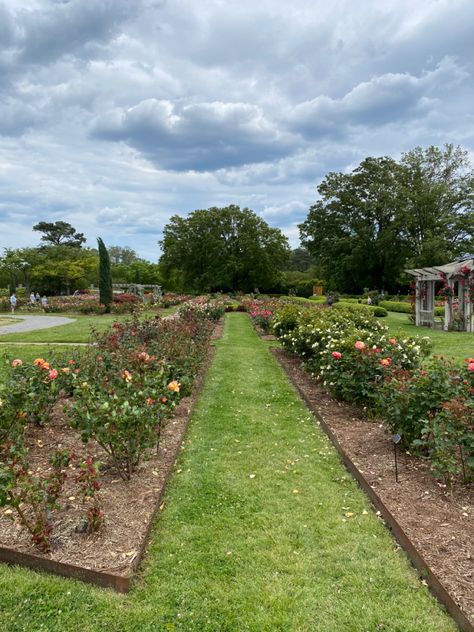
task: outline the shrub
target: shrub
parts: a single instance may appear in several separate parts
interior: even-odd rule
[[[33,543],[43,552],[48,552],[50,548],[50,537],[52,530],[51,512],[58,507],[58,502],[66,477],[66,469],[70,460],[70,453],[66,450],[57,450],[51,455],[50,462],[51,467],[43,477],[36,476],[30,468],[26,449],[11,445],[4,460],[0,461],[0,507],[7,507],[7,515],[13,516],[13,510],[17,514],[20,524],[29,531]]]
[[[115,294],[114,292],[113,297],[113,302],[116,303],[128,303],[135,304],[140,302],[140,299],[137,295],[128,293],[119,293]]]
[[[407,369],[417,366],[421,357],[428,352],[428,339],[405,338],[401,342],[389,336],[387,328],[371,315],[364,306],[361,310],[358,304],[336,308],[304,308],[282,307],[274,316],[274,329],[284,347],[303,358],[306,366],[336,397],[350,401],[367,404],[371,401],[378,386],[384,379],[387,367],[392,366]],[[356,342],[360,348],[356,348]]]
[[[394,338],[388,336],[386,331],[369,331],[362,329],[357,329],[340,338],[331,336],[322,352],[319,361],[319,374],[330,391],[338,398],[354,403],[369,405],[377,398],[381,386],[394,369],[408,371],[417,367],[422,356],[428,352],[428,347],[420,341],[410,338],[398,341]]]
[[[103,369],[94,371],[94,381],[83,381],[75,392],[74,401],[71,411],[71,425],[81,433],[81,437],[84,442],[94,439],[107,453],[120,476],[128,481],[147,449],[156,445],[159,440],[164,419],[169,413],[171,407],[179,397],[179,383],[170,379],[170,370],[168,366],[145,352],[140,352],[142,360],[132,368],[130,354],[120,362],[118,358],[105,357],[97,352],[95,358],[97,365]]]
[[[459,367],[451,360],[435,357],[415,371],[404,370],[392,371],[379,390],[377,396],[376,409],[384,418],[391,431],[400,434],[404,445],[409,448],[415,440],[421,439],[426,419],[436,414],[443,402],[457,398],[463,388]]]
[[[460,397],[443,403],[440,410],[436,414],[427,416],[422,431],[422,438],[413,442],[414,446],[422,446],[427,450],[431,463],[431,469],[435,476],[444,478],[446,482],[450,483],[452,478],[461,475],[465,484],[473,479],[474,471],[474,402],[472,398]]]
[[[413,310],[411,303],[407,302],[397,301],[379,301],[379,306],[389,311],[410,314]],[[434,307],[434,315],[438,317],[444,317],[445,313],[444,307]]]

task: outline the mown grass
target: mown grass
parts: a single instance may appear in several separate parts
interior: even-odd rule
[[[432,355],[440,355],[451,356],[459,360],[464,360],[469,357],[474,357],[474,334],[462,332],[448,332],[426,328],[417,327],[408,320],[407,314],[393,312],[389,312],[389,315],[382,320],[389,328],[390,332],[394,335],[399,337],[408,336],[428,336],[433,343]]]
[[[14,358],[19,358],[26,362],[30,362],[39,357],[46,359],[50,357],[52,353],[57,357],[62,356],[67,357],[73,349],[77,349],[74,344],[62,346],[52,344],[36,345],[33,346],[26,344],[20,345],[0,345],[0,373],[10,360]]]
[[[342,467],[334,451],[270,354],[265,343],[258,339],[244,314],[230,314],[205,386],[165,498],[164,508],[154,529],[143,572],[129,596],[123,597],[78,583],[0,566],[0,616],[3,631],[12,632],[36,630],[61,631],[91,630],[155,632],[169,630],[231,632],[355,632],[383,630],[387,632],[455,631],[455,626],[433,600],[370,507],[369,502]]]
[[[18,333],[0,334],[0,342],[89,342],[92,329],[99,332],[105,331],[114,321],[128,319],[130,315],[82,315],[65,313],[57,315],[74,319],[74,322],[46,329]],[[142,317],[148,316],[152,317],[158,313],[162,316],[166,316],[175,312],[176,308],[166,308],[158,311],[150,312],[143,312]]]
[[[21,320],[17,318],[9,318],[0,316],[0,327],[1,327],[17,323],[17,322],[21,322]]]

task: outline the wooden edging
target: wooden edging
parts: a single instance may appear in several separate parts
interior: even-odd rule
[[[191,419],[196,404],[204,386],[206,376],[211,363],[210,361],[205,363],[196,381],[191,402],[186,402],[187,397],[182,400],[183,407],[188,407],[186,414],[186,420],[181,440],[175,447],[158,496],[155,503],[155,508],[150,518],[136,557],[128,575],[120,575],[103,571],[99,571],[38,556],[32,553],[23,553],[7,547],[0,546],[0,561],[10,565],[25,567],[35,571],[58,575],[66,578],[79,580],[88,583],[107,588],[111,588],[123,594],[128,592],[143,560],[150,540],[152,530],[161,505],[168,481],[173,471],[176,460]],[[212,342],[219,337],[213,334],[210,340],[211,346],[209,352],[211,358],[213,354]]]
[[[367,480],[342,447],[335,435],[297,381],[292,375],[287,372],[277,353],[277,349],[271,347],[269,350],[279,363],[307,406],[314,414],[322,428],[333,444],[340,456],[346,468],[356,479],[361,487],[369,497],[373,505],[379,512],[401,547],[404,549],[412,564],[419,572],[420,576],[425,580],[431,592],[446,609],[454,620],[462,632],[474,632],[474,627],[450,594],[439,580],[426,561],[405,532],[392,513],[386,506]]]

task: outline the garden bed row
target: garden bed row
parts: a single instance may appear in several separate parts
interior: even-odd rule
[[[64,479],[60,500],[51,519],[50,549],[43,553],[33,545],[31,535],[20,521],[7,519],[15,516],[14,506],[5,504],[2,510],[0,536],[0,560],[87,581],[124,592],[128,590],[145,551],[154,517],[159,510],[166,482],[171,472],[204,379],[204,374],[210,362],[212,350],[209,346],[200,361],[201,370],[194,377],[191,395],[181,398],[162,430],[157,447],[147,451],[146,458],[141,459],[128,481],[119,475],[106,451],[91,437],[84,446],[79,434],[71,427],[67,409],[72,405],[70,399],[58,399],[44,426],[30,422],[26,427],[22,440],[28,455],[28,465],[31,474],[41,480],[51,473],[50,453],[53,446],[72,455],[81,455],[80,461],[72,458],[61,471]],[[89,497],[79,494],[77,482],[83,471],[83,464],[88,459],[91,464],[100,463],[100,512],[105,516],[103,525],[95,531],[90,529],[84,513],[85,499],[89,505],[95,498],[94,493]],[[219,324],[212,335],[219,334]]]

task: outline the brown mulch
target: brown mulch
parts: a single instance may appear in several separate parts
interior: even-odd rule
[[[164,429],[158,453],[150,450],[149,458],[141,463],[130,481],[125,482],[111,469],[102,471],[100,495],[105,513],[105,526],[98,533],[90,535],[76,532],[76,528],[83,520],[85,512],[74,485],[75,471],[68,477],[61,500],[62,509],[54,512],[54,526],[51,552],[43,555],[31,543],[29,534],[16,521],[12,521],[0,512],[0,546],[52,560],[125,577],[131,576],[137,567],[146,545],[151,521],[162,498],[166,482],[173,467],[187,428],[195,404],[202,390],[207,370],[214,352],[211,346],[200,374],[195,381],[192,395],[182,399]],[[49,467],[48,460],[53,447],[67,448],[82,456],[91,455],[103,463],[107,462],[107,456],[94,441],[84,445],[64,419],[61,409],[65,402],[58,407],[50,423],[45,428],[31,427],[26,435],[26,443],[30,449],[30,466],[33,471],[43,472]],[[216,327],[212,336],[213,341],[221,336],[223,325],[222,320]]]
[[[342,447],[398,522],[438,578],[467,616],[474,620],[474,489],[460,484],[450,488],[436,480],[430,472],[428,463],[402,451],[399,455],[399,483],[395,479],[393,443],[390,436],[381,423],[367,420],[362,409],[335,400],[306,372],[301,367],[301,361],[278,348],[272,348],[273,352],[293,383],[303,392],[311,407],[323,420],[334,434]]]

